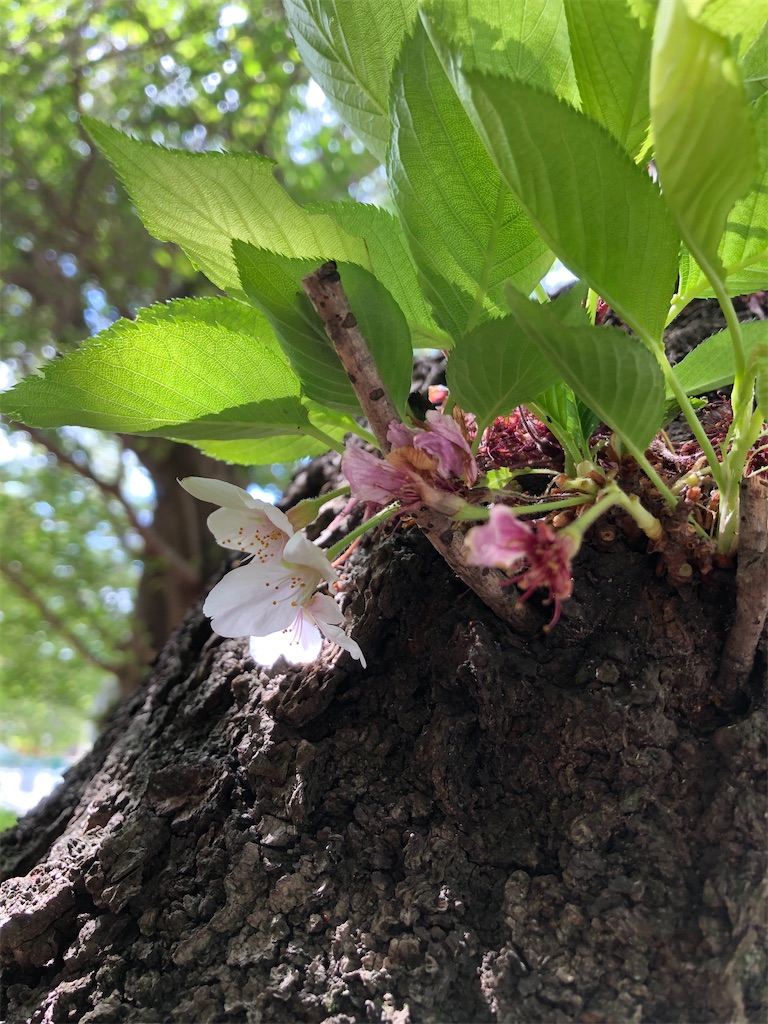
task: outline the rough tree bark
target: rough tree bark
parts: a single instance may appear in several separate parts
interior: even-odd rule
[[[581,1021],[759,1021],[766,1018],[765,892],[765,634],[752,671],[734,694],[720,660],[736,610],[735,573],[715,570],[708,583],[674,588],[645,548],[602,529],[575,559],[575,590],[555,630],[523,637],[477,600],[414,527],[402,526],[364,541],[345,563],[347,608],[370,667],[328,652],[304,670],[254,667],[244,641],[218,639],[197,607],[165,647],[143,689],[118,711],[96,746],[49,799],[0,839],[4,1018],[10,1021],[310,1021]],[[294,499],[317,493],[333,475],[333,457],[309,466],[295,486]]]

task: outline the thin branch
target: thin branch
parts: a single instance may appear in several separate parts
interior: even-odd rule
[[[382,450],[388,452],[387,430],[392,421],[400,422],[400,418],[366,343],[360,331],[341,282],[336,262],[330,261],[303,279],[302,284],[336,350]],[[540,616],[529,606],[518,603],[516,588],[502,585],[507,579],[499,570],[468,565],[465,560],[463,531],[450,518],[431,509],[423,509],[412,513],[412,517],[451,568],[474,593],[503,620],[520,632],[531,634],[541,626]]]
[[[0,571],[21,596],[38,610],[41,615],[51,626],[58,633],[90,663],[103,670],[119,676],[124,666],[107,662],[91,651],[60,617],[47,606],[43,599],[3,562],[0,562]]]
[[[144,541],[147,554],[164,561],[179,575],[184,584],[194,588],[200,586],[202,581],[198,572],[183,558],[150,526],[142,524],[132,506],[123,496],[118,485],[103,480],[96,476],[89,467],[81,465],[62,449],[44,432],[20,423],[13,423],[14,426],[28,433],[32,439],[52,453],[60,463],[68,466],[84,478],[95,484],[105,495],[113,498],[121,504],[131,525]]]

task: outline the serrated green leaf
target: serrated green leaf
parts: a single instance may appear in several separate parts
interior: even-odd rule
[[[507,294],[512,316],[517,320],[521,331],[525,331],[578,397],[629,445],[636,451],[643,452],[661,425],[664,406],[664,386],[662,372],[653,354],[637,339],[616,328],[587,326],[568,328],[545,306],[532,302],[510,287]]]
[[[92,118],[83,118],[83,125],[112,164],[136,206],[147,229],[158,238],[178,244],[190,259],[214,284],[233,295],[239,294],[239,281],[230,246],[233,236],[290,257],[321,260],[333,258],[370,266],[363,241],[345,232],[328,213],[310,213],[298,206],[273,176],[274,163],[255,154],[195,153],[170,150],[138,140]]]
[[[768,345],[762,345],[757,356],[756,363],[755,396],[757,408],[764,421],[768,421]]]
[[[444,281],[454,288],[441,305],[449,302],[456,310],[461,334],[484,314],[501,315],[504,309],[502,285],[509,278],[523,291],[532,291],[554,259],[499,174],[471,124],[448,79],[422,25],[417,27],[414,35],[407,38],[394,73],[391,108],[393,126],[388,161],[388,175],[396,207],[416,263],[432,290],[444,292]],[[461,299],[466,299],[467,307],[461,311]]]
[[[752,106],[758,146],[761,156],[761,169],[756,186],[742,199],[736,202],[727,219],[724,234],[718,246],[718,257],[727,274],[725,282],[728,295],[741,295],[768,288],[768,92]],[[698,297],[711,297],[714,293],[708,280],[690,253],[684,249],[681,255],[679,293],[686,301]]]
[[[766,14],[764,0],[687,0],[688,13],[698,22],[714,32],[735,40],[738,45],[738,52],[742,53],[749,48],[765,26]]]
[[[210,457],[229,464],[255,466],[290,463],[306,457],[315,457],[328,450],[328,445],[311,437],[283,435],[269,438],[214,441],[198,440],[184,440]]]
[[[401,226],[397,218],[382,208],[368,204],[345,202],[325,204],[317,207],[320,212],[328,212],[345,231],[362,238],[366,245],[373,273],[397,303],[408,321],[414,347],[442,348],[450,346],[450,341],[439,328],[431,314],[418,280],[417,269],[410,252]]]
[[[450,0],[434,0],[426,4],[422,16],[430,34],[436,31],[444,38],[450,39],[461,52],[463,68],[518,80],[556,95],[575,106],[580,104],[572,60],[563,0],[476,0],[471,0],[458,4]]]
[[[380,161],[384,161],[389,135],[388,102],[390,74],[403,37],[416,16],[417,0],[395,0],[385,3],[367,0],[284,0],[285,13],[299,53],[310,73],[329,98],[340,117]]]
[[[768,92],[768,21],[766,21],[761,31],[740,59],[739,64],[742,78],[750,101],[755,101]]]
[[[645,145],[650,123],[649,98],[648,94],[652,32],[650,26],[643,28],[623,0],[591,0],[587,6],[580,0],[564,0],[575,72],[584,113],[603,124],[626,151],[635,159]]]
[[[661,0],[655,23],[650,88],[652,126],[656,162],[666,203],[675,220],[686,246],[710,279],[724,280],[725,273],[718,251],[728,215],[737,199],[744,197],[754,185],[758,174],[756,141],[745,94],[729,41],[688,16],[683,0]],[[717,111],[717,117],[708,116],[708,111]]]
[[[684,357],[674,368],[675,373],[686,394],[691,395],[702,394],[733,383],[735,372],[734,354],[730,330],[726,329],[706,339]],[[742,341],[746,360],[757,346],[768,343],[768,321],[752,321],[741,324]],[[671,392],[667,392],[667,398],[671,399]]]
[[[270,327],[263,315],[231,299],[179,300],[143,310],[136,321],[121,320],[84,344],[79,350],[44,367],[44,376],[27,378],[1,398],[0,407],[4,413],[33,426],[47,427],[72,424],[128,433],[154,432],[181,437],[181,425],[215,416],[218,431],[240,420],[223,414],[249,404],[249,437],[259,427],[266,433],[299,432],[309,421],[302,405],[300,383],[280,351]]]
[[[560,380],[535,398],[536,411],[544,414],[546,422],[559,427],[575,444],[585,458],[588,453],[588,440],[599,424],[599,417],[579,398],[565,381]]]
[[[481,431],[497,417],[510,415],[517,406],[530,400],[556,381],[560,374],[542,354],[539,346],[530,338],[526,329],[516,318],[508,316],[502,319],[487,321],[458,339],[449,356],[446,373],[451,396],[461,408],[475,413]]]
[[[572,271],[585,280],[645,340],[659,346],[677,272],[678,235],[655,185],[619,146],[603,126],[551,96],[519,83],[473,73],[464,74],[454,65],[455,83],[463,102],[502,175],[549,246]]]
[[[301,279],[318,267],[315,262],[286,259],[234,240],[233,249],[243,288],[251,300],[268,317],[293,368],[302,382],[304,393],[316,402],[355,415],[361,412],[356,396],[319,319],[301,286]],[[404,413],[410,389],[412,370],[412,350],[408,325],[399,307],[384,286],[366,270],[353,264],[338,263],[338,268],[346,294],[384,382],[397,408]]]
[[[343,411],[359,414],[360,410],[355,394],[319,319],[301,286],[302,278],[312,272],[319,265],[313,260],[294,260],[255,247],[236,238],[231,244],[242,288],[249,299],[268,319],[293,370],[300,381],[304,394],[313,400]]]

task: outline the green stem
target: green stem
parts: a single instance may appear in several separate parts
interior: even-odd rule
[[[330,449],[343,455],[345,448],[343,442],[338,441],[320,429],[311,424],[307,425],[302,426],[302,431],[305,435],[313,437],[320,441]]]
[[[326,555],[331,563],[357,538],[386,520],[399,511],[399,503],[394,503],[373,516],[357,527],[348,534],[325,551]]]
[[[540,304],[545,304],[551,302],[551,298],[542,284],[538,283],[534,290],[534,293]]]
[[[561,532],[574,538],[580,544],[586,532],[595,521],[603,515],[608,508],[618,505],[626,510],[650,539],[658,539],[662,533],[660,521],[644,508],[636,495],[628,495],[613,481],[601,491],[591,508],[587,509],[576,521]]]
[[[636,461],[656,487],[659,492],[671,507],[675,507],[678,503],[678,499],[671,489],[666,485],[654,467],[650,464],[644,452],[631,443],[626,438],[622,438],[623,442]]]
[[[526,406],[541,422],[545,424],[563,448],[565,459],[564,471],[567,476],[571,477],[575,475],[576,467],[583,460],[584,455],[568,433],[539,407],[536,403],[528,402]]]

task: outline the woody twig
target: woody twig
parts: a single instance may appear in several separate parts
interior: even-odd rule
[[[400,418],[357,323],[344,290],[336,263],[329,261],[303,279],[302,284],[338,354],[381,449],[385,454],[391,449],[386,433],[392,420],[400,422]],[[451,568],[474,593],[503,620],[522,633],[530,634],[541,628],[541,618],[530,606],[518,604],[516,588],[500,586],[506,578],[497,569],[467,565],[465,560],[463,532],[450,518],[431,509],[426,508],[411,513],[414,520]]]

